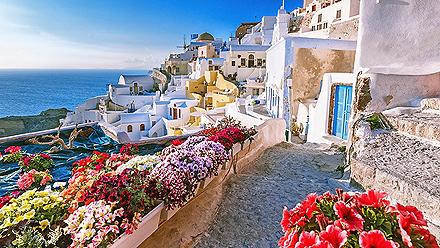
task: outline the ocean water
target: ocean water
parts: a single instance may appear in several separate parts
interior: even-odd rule
[[[0,69],[0,117],[11,116],[18,116],[35,115],[49,108],[65,108],[72,110],[79,104],[92,97],[106,94],[107,84],[112,83],[117,83],[121,74],[148,74],[149,70],[48,70]]]

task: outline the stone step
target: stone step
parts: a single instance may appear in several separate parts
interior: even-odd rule
[[[440,98],[430,98],[426,99],[423,99],[421,102],[421,106],[422,110],[431,110],[440,111]]]
[[[394,112],[386,111],[383,113],[393,128],[399,131],[422,138],[438,142],[440,142],[440,114],[435,113],[431,112],[426,112],[418,110],[414,112],[404,112],[406,111]]]
[[[407,136],[397,132],[380,133],[366,143],[358,144],[357,153],[352,156],[351,163],[351,179],[363,186],[365,188],[374,188],[386,191],[393,198],[404,204],[414,205],[424,212],[427,219],[436,226],[440,226],[440,147],[430,142]]]

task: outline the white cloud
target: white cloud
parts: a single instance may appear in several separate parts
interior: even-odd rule
[[[70,41],[63,38],[40,30],[28,22],[27,17],[33,14],[32,11],[10,5],[0,4],[0,40],[0,68],[151,68],[159,66],[167,52],[164,50],[150,49],[141,45],[137,46],[106,45],[100,46],[94,44],[90,44]]]

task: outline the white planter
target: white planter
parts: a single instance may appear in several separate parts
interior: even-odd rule
[[[250,139],[248,139],[245,141],[244,142],[242,146],[242,150],[243,150],[249,147],[251,143]]]
[[[164,221],[169,220],[171,218],[182,208],[180,207],[176,208],[175,208],[171,210],[168,210],[164,208],[162,211],[161,218]]]
[[[159,224],[161,213],[164,207],[164,203],[160,203],[159,205],[152,210],[144,217],[139,225],[138,229],[134,231],[134,233],[129,235],[125,234],[121,235],[109,248],[130,248],[137,247],[152,234],[157,230]]]
[[[241,144],[239,143],[235,144],[234,144],[232,148],[232,153],[234,156],[239,152],[241,151]]]

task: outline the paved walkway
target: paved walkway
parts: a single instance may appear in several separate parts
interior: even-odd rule
[[[224,190],[221,202],[216,215],[208,230],[202,234],[200,239],[196,242],[195,247],[276,247],[278,240],[282,235],[280,223],[283,206],[293,207],[311,192],[324,193],[344,186],[334,179],[340,175],[334,170],[343,163],[343,155],[335,151],[325,151],[314,148],[310,145],[297,145],[284,143],[269,149],[247,170],[237,175],[232,176]]]

